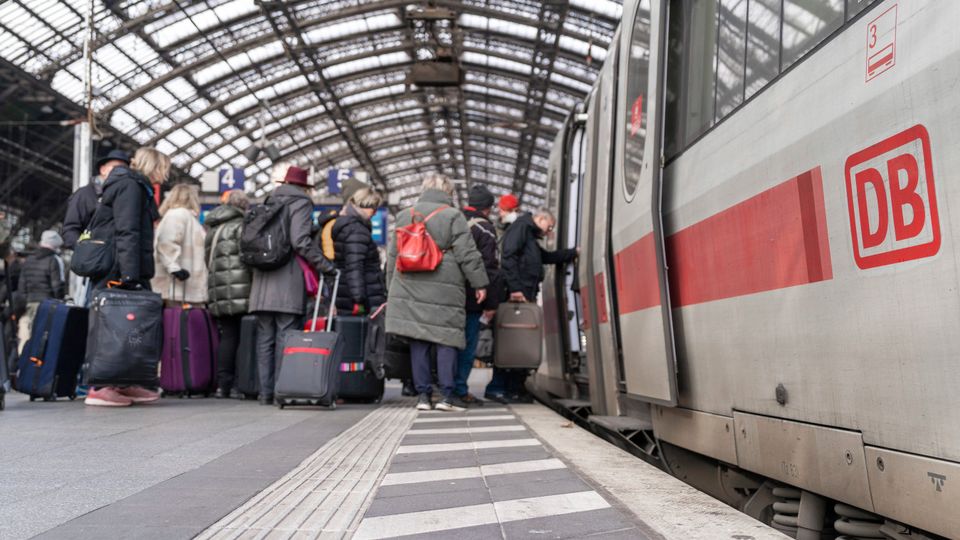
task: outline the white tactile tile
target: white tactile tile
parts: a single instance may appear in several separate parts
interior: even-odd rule
[[[354,535],[353,540],[370,540],[422,533],[435,532],[494,523],[498,522],[496,511],[493,504],[482,504],[469,506],[375,517],[364,519]]]
[[[541,446],[540,442],[536,439],[511,439],[507,440],[475,441],[460,443],[452,443],[430,444],[400,446],[397,450],[397,454],[407,454],[456,451],[469,450],[521,447],[537,446]]]
[[[480,467],[463,467],[459,468],[455,468],[424,471],[419,471],[400,473],[390,473],[384,476],[383,480],[380,485],[385,486],[411,484],[427,482],[477,478],[481,477],[481,471]]]
[[[609,503],[595,491],[585,491],[581,492],[530,498],[508,500],[493,503],[500,522],[507,522],[561,515],[578,512],[602,509],[610,507]]]
[[[567,467],[560,459],[552,458],[548,459],[512,462],[487,465],[481,465],[481,472],[483,476],[492,476],[506,474],[512,474],[562,469]]]
[[[488,415],[466,416],[457,416],[439,417],[439,418],[431,416],[418,418],[413,422],[416,424],[436,423],[457,422],[475,422],[492,421],[513,420],[517,419],[513,415],[509,414],[503,415]]]
[[[406,435],[437,435],[460,434],[491,433],[524,431],[526,428],[521,425],[506,425],[504,426],[461,427],[453,428],[439,428],[411,429]]]

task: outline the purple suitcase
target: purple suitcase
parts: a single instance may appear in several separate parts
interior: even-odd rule
[[[213,390],[216,356],[219,345],[219,337],[214,323],[208,311],[202,308],[184,307],[166,307],[163,314],[164,336],[160,370],[160,380],[162,389],[167,393],[178,393],[182,395],[202,394],[206,396]]]

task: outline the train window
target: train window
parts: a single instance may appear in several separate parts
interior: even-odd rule
[[[630,38],[626,93],[627,103],[626,128],[623,136],[625,168],[625,193],[628,198],[632,197],[636,189],[642,169],[647,130],[648,91],[650,51],[650,0],[641,0],[638,6],[635,20]]]
[[[782,32],[782,64],[781,69],[786,69],[844,24],[845,0],[784,0],[783,5]]]
[[[846,0],[847,16],[847,20],[851,19],[878,0]]]
[[[717,25],[718,0],[671,0],[670,7],[671,14],[668,32],[668,65],[665,114],[666,130],[665,150],[668,156],[678,152],[713,125],[714,119],[715,102]]]
[[[748,25],[746,48],[745,98],[748,98],[765,86],[778,75],[780,59],[780,34],[781,0],[749,0],[747,13]]]
[[[718,41],[717,83],[716,92],[716,118],[719,120],[734,110],[744,99],[745,56],[746,52],[746,34],[747,0],[721,0],[719,16]]]

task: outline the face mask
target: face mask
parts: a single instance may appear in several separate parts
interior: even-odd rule
[[[508,224],[515,222],[518,216],[518,213],[514,212],[504,215],[501,216],[501,222]]]

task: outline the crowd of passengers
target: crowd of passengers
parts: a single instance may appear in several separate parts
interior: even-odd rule
[[[353,178],[342,183],[343,208],[313,221],[313,203],[306,169],[277,163],[271,174],[273,201],[285,205],[294,257],[282,267],[266,271],[246,267],[240,258],[240,238],[244,216],[252,202],[241,189],[222,194],[221,205],[208,212],[202,224],[198,188],[187,183],[165,186],[170,169],[170,158],[154,148],[139,148],[132,157],[116,149],[98,160],[93,180],[71,196],[61,230],[44,230],[34,249],[8,249],[0,286],[0,303],[8,307],[5,320],[17,319],[19,348],[29,339],[34,315],[42,300],[66,298],[70,273],[62,252],[74,248],[99,211],[111,212],[116,246],[115,263],[110,274],[84,288],[76,303],[86,305],[96,290],[109,286],[158,292],[166,302],[207,307],[219,330],[216,398],[238,397],[234,383],[241,317],[254,313],[257,319],[256,352],[261,387],[260,404],[271,405],[283,334],[302,328],[308,310],[304,263],[326,277],[340,272],[341,285],[334,303],[339,314],[368,315],[387,302],[386,331],[409,340],[413,380],[404,381],[403,395],[418,395],[417,409],[460,410],[485,403],[469,392],[467,382],[474,364],[481,326],[492,321],[500,302],[536,302],[546,264],[563,264],[577,257],[577,249],[548,251],[540,245],[557,223],[548,209],[524,213],[512,193],[496,198],[484,185],[471,186],[466,206],[458,210],[453,204],[454,186],[446,176],[428,172],[413,210],[420,215],[436,214],[425,224],[430,235],[456,264],[442,264],[434,272],[411,274],[395,271],[396,242],[391,238],[384,263],[372,233],[371,219],[384,200],[373,187]],[[97,387],[86,389],[86,405],[115,407],[157,401],[159,389],[135,387]],[[495,368],[483,398],[503,403],[532,401],[523,386],[528,371]],[[415,212],[401,210],[396,217],[396,229],[409,224]],[[433,398],[434,387],[442,394]]]

